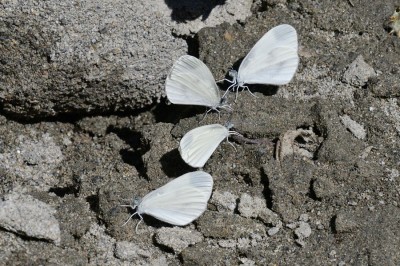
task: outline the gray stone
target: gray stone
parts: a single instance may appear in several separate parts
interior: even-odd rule
[[[76,4],[72,2],[61,3],[55,0],[38,2],[31,0],[23,3],[12,1],[4,1],[0,14],[3,20],[2,36],[7,36],[0,47],[2,70],[0,101],[4,104],[3,110],[16,116],[27,118],[49,117],[67,113],[94,113],[124,111],[146,107],[160,100],[164,93],[164,80],[173,61],[188,51],[186,41],[172,36],[171,12],[163,1],[116,1],[108,0],[99,2],[90,0]]]
[[[295,230],[295,235],[299,238],[308,238],[311,234],[312,231],[310,225],[308,223],[304,222],[299,222],[299,224],[297,228]]]
[[[265,226],[261,223],[251,219],[247,219],[235,214],[232,214],[224,212],[218,212],[206,211],[199,219],[197,222],[198,224],[198,228],[203,234],[206,237],[218,238],[235,239],[242,237],[246,237],[251,234],[266,234],[266,230]]]
[[[361,139],[365,139],[366,135],[366,131],[363,126],[358,123],[350,118],[348,115],[343,115],[345,116],[340,116],[340,119],[343,124],[356,138]]]
[[[80,238],[89,230],[92,218],[91,216],[92,212],[90,210],[89,203],[82,198],[76,197],[73,195],[67,195],[63,198],[63,202],[58,206],[57,211],[58,217],[62,231],[62,233],[68,232],[68,233],[73,236],[72,242],[77,238]]]
[[[306,222],[308,222],[309,218],[308,214],[301,214],[299,218],[299,221]]]
[[[41,134],[32,130],[32,134],[22,134],[15,137],[13,145],[3,151],[0,155],[0,167],[1,167],[9,172],[21,177],[24,181],[33,186],[38,190],[46,190],[59,181],[55,177],[54,170],[64,159],[60,146],[58,146],[51,135],[47,133]],[[11,143],[6,144],[11,145]]]
[[[208,2],[194,2],[176,3],[172,1],[116,1],[108,0],[99,2],[90,0],[77,4],[70,2],[61,4],[55,0],[40,2],[31,0],[23,2],[23,9],[16,1],[4,1],[0,16],[6,22],[2,28],[2,41],[5,45],[0,47],[3,65],[1,88],[5,88],[0,94],[0,100],[4,102],[4,110],[16,116],[33,118],[70,113],[100,113],[131,110],[145,107],[159,101],[164,95],[164,80],[173,61],[188,51],[186,40],[173,36],[192,35],[205,27],[212,27],[225,22],[234,23],[245,20],[251,13],[252,0],[233,0],[213,5]]]
[[[151,252],[147,250],[142,248],[137,244],[132,242],[124,241],[120,241],[115,244],[115,256],[120,259],[130,261],[136,261],[137,259],[150,258],[151,256]]]
[[[301,246],[303,246],[307,243],[305,243],[305,239],[309,237],[311,235],[312,231],[310,226],[308,223],[301,221],[299,223],[298,221],[298,226],[295,230],[295,232],[294,232],[297,238],[296,237],[295,242]]]
[[[323,176],[319,176],[314,179],[312,183],[312,190],[314,193],[316,198],[318,199],[322,199],[327,198],[334,195],[336,188],[335,184],[329,179],[328,178]]]
[[[235,250],[227,248],[215,247],[209,245],[203,242],[193,246],[189,247],[182,251],[181,256],[183,264],[184,265],[239,265]]]
[[[319,107],[318,113],[319,113],[326,129],[326,135],[327,135],[318,152],[318,159],[325,163],[326,162],[332,163],[334,162],[338,163],[339,162],[351,163],[355,161],[362,152],[364,145],[363,141],[353,137],[344,127],[335,109],[339,108],[341,102],[323,101]]]
[[[352,85],[352,86],[361,87],[365,85],[368,81],[369,78],[376,76],[375,70],[365,62],[363,56],[359,55],[348,67],[343,76],[343,81]]]
[[[226,240],[222,239],[223,240],[219,240],[218,243],[219,246],[225,248],[235,248],[236,246],[236,241],[231,239]]]
[[[242,216],[248,218],[260,218],[264,223],[276,225],[277,224],[279,220],[278,215],[269,209],[267,208],[265,199],[263,199],[256,197],[252,197],[249,195],[245,193],[244,192],[241,196],[238,208],[239,211]]]
[[[0,200],[0,227],[17,234],[34,238],[47,240],[53,242],[57,245],[59,245],[61,240],[60,228],[57,220],[54,215],[56,211],[55,209],[45,203],[38,200],[28,195],[13,193],[5,196],[1,202]]]
[[[196,231],[190,229],[175,227],[171,228],[165,227],[160,228],[162,229],[157,230],[155,237],[156,242],[161,245],[171,248],[175,253],[179,253],[190,245],[193,245],[199,242],[202,242],[204,238],[203,238],[202,234]]]
[[[241,264],[239,265],[246,266],[252,266],[256,265],[256,262],[250,259],[246,258],[240,258],[240,260]]]
[[[184,1],[178,2],[167,0],[166,3],[172,10],[171,16],[177,20],[172,22],[171,25],[174,29],[174,32],[179,35],[190,35],[197,32],[203,28],[208,27],[214,27],[224,22],[232,24],[238,21],[244,22],[247,17],[251,15],[251,11],[250,11],[253,1],[251,0],[239,0],[219,1],[221,4],[213,4],[214,2],[206,1]],[[186,23],[179,23],[183,21]],[[215,3],[219,3],[216,0]]]
[[[231,193],[227,191],[223,192],[217,190],[215,191],[214,191],[211,200],[210,198],[210,203],[215,205],[216,206],[218,211],[223,212],[228,212],[233,213],[236,208],[236,206],[237,196],[236,196]]]
[[[336,215],[334,226],[336,232],[339,233],[343,233],[348,232],[346,233],[352,232],[358,228],[358,224],[356,220],[354,220],[353,214],[346,212],[341,212]]]
[[[89,230],[82,238],[83,244],[92,252],[88,252],[87,256],[88,260],[93,265],[117,265],[118,259],[114,257],[114,253],[116,240],[105,233],[105,228],[93,222]]]
[[[276,226],[278,227],[273,227],[268,230],[267,232],[269,236],[272,236],[278,233],[281,228],[282,227],[280,227]]]

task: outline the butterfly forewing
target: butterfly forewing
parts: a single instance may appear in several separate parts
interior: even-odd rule
[[[145,213],[154,217],[162,221],[172,224],[182,226],[188,224],[197,218],[206,210],[208,198],[206,196],[201,190],[192,188],[182,188],[184,189],[177,190],[175,194],[165,195],[167,196],[162,197],[162,201],[157,202],[158,207],[148,207],[145,211]]]
[[[215,108],[219,106],[221,99],[219,89],[212,74],[206,65],[200,60],[192,56],[186,55],[179,58],[174,64],[166,80],[166,93],[170,102],[175,104],[194,105],[200,105]]]
[[[238,71],[238,80],[244,83],[250,83],[271,84],[280,85],[285,83],[275,81],[273,78],[275,75],[279,75],[278,81],[281,80],[288,80],[286,83],[290,81],[296,71],[298,63],[298,43],[296,30],[292,26],[285,24],[275,27],[266,33],[254,46],[243,60]],[[269,74],[268,70],[275,70],[274,74]],[[282,73],[278,72],[280,66]],[[286,70],[288,74],[283,74]],[[256,83],[255,80],[259,80]]]
[[[165,222],[176,225],[185,225],[191,222],[202,214],[206,209],[208,201],[211,195],[213,184],[212,177],[207,173],[200,171],[196,171],[181,176],[146,195],[141,202],[138,208],[138,212],[147,214]]]
[[[280,85],[287,84],[293,77],[297,69],[299,61],[297,50],[285,47],[277,47],[268,54],[263,54],[258,57],[254,59],[253,67],[249,68],[245,68],[240,74],[239,79],[243,76],[245,79],[245,83],[250,84],[267,84]]]
[[[204,165],[218,146],[223,139],[229,136],[229,130],[225,127],[219,124],[208,125],[199,127],[192,130],[185,134],[181,140],[179,149],[182,159],[188,164],[193,167],[200,168],[204,166]]]

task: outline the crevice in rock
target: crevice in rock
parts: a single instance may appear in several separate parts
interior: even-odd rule
[[[272,209],[273,205],[272,191],[270,188],[270,184],[268,176],[265,174],[263,170],[261,170],[260,173],[261,178],[261,182],[264,187],[263,192],[263,194],[266,200],[266,204],[269,209]]]
[[[111,132],[116,134],[119,138],[125,141],[132,149],[124,149],[120,150],[120,154],[124,162],[135,167],[139,174],[147,179],[148,179],[147,172],[142,156],[149,151],[150,147],[149,143],[145,142],[141,133],[136,131],[134,131],[128,128],[119,128],[111,126],[107,129],[107,133]]]
[[[75,186],[69,186],[67,187],[56,187],[50,188],[48,192],[56,194],[57,196],[62,198],[66,195],[74,195],[76,196],[79,191],[79,189]]]

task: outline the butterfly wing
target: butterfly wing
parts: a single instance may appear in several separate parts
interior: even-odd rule
[[[195,171],[183,175],[175,179],[163,186],[147,194],[142,200],[138,208],[138,211],[152,216],[160,220],[170,224],[182,226],[188,224],[199,217],[207,208],[207,203],[212,193],[213,181],[211,175],[202,171]]]
[[[219,124],[214,124],[210,125],[203,126],[193,129],[184,135],[180,142],[179,151],[183,160],[189,165],[196,168],[200,168],[204,166],[204,165],[218,146],[223,139],[229,135],[229,130],[225,127]]]
[[[175,104],[192,105],[200,105],[215,108],[219,106],[221,99],[219,89],[212,74],[206,65],[200,60],[192,56],[184,55],[179,58],[174,64],[166,80],[166,93],[170,102]]]
[[[296,71],[299,62],[298,51],[298,43],[296,30],[292,26],[285,24],[274,27],[269,31],[257,42],[244,59],[241,64],[238,71],[238,81],[243,83],[252,84],[267,84],[280,85],[287,84],[293,77]]]

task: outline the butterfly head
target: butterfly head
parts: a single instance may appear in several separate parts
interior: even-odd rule
[[[232,122],[228,121],[225,123],[225,127],[229,130],[233,128],[234,126],[234,124]]]
[[[135,196],[134,196],[132,200],[131,205],[130,205],[132,209],[134,209],[138,207],[142,199],[141,197]]]
[[[229,75],[229,76],[233,78],[233,81],[236,81],[238,74],[238,72],[236,70],[232,69],[231,70],[230,69],[228,73]],[[232,82],[235,83],[237,82]]]

